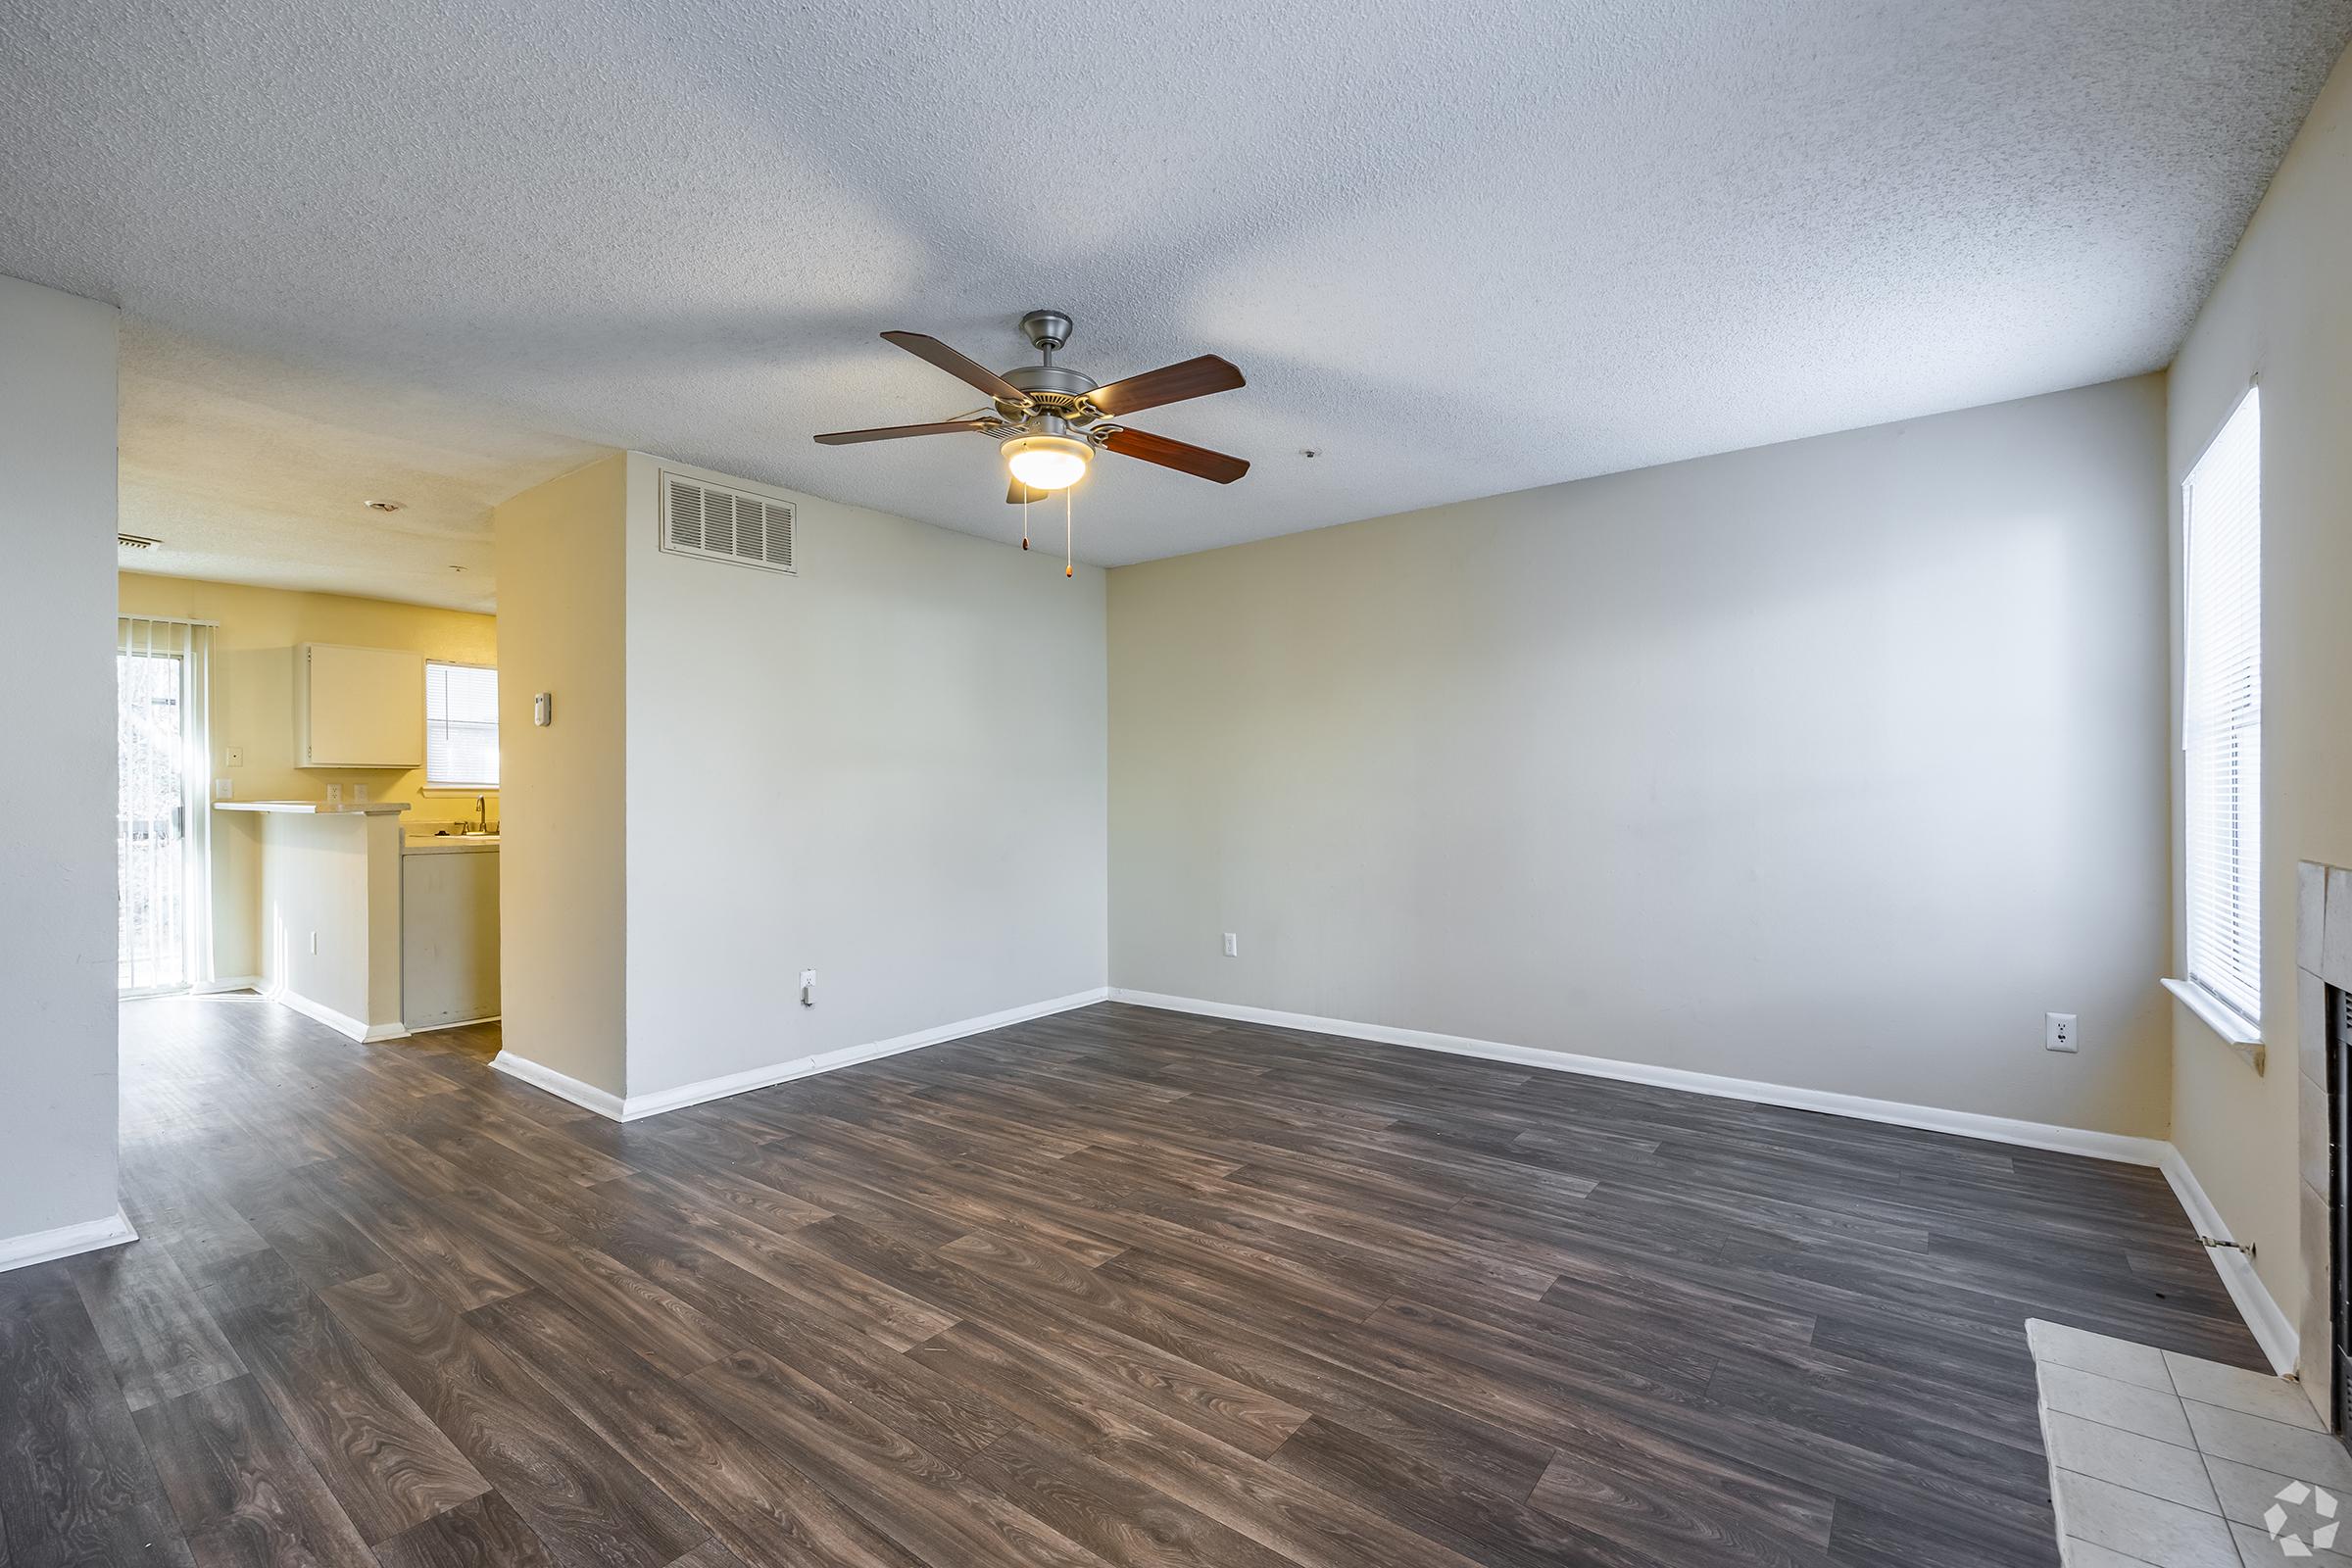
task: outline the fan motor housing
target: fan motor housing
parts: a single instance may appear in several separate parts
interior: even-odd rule
[[[1075,400],[1098,389],[1100,382],[1066,367],[1055,365],[1024,365],[1003,371],[1003,379],[1026,393],[1058,394]]]

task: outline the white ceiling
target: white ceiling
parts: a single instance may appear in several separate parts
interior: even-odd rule
[[[1011,325],[1024,307],[1059,305],[1080,322],[1065,360],[1104,380],[1205,351],[1235,360],[1249,388],[1137,416],[1140,426],[1254,460],[1232,488],[1108,458],[1079,495],[1081,556],[1109,564],[2110,378],[2165,365],[2352,25],[2352,0],[1365,0],[1343,10],[1190,0],[1054,14],[961,4],[771,6],[763,0],[456,0],[441,6],[26,0],[0,9],[0,270],[124,304],[136,320],[125,394],[125,527],[170,524],[223,558],[277,543],[350,587],[422,598],[429,571],[479,564],[486,505],[598,445],[629,446],[999,538],[1013,535],[995,449],[977,435],[818,449],[814,431],[946,417],[978,398],[874,335],[889,326],[933,332],[999,368],[1028,358]],[[396,485],[423,535],[353,532],[352,508]]]

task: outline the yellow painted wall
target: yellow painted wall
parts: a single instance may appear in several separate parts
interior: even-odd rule
[[[626,460],[619,453],[513,497],[493,511],[504,655],[501,685],[502,781],[515,809],[501,846],[501,998],[504,1051],[614,1097],[624,1096],[626,934],[624,838]],[[551,693],[554,723],[542,729],[530,721],[536,692]]]
[[[495,665],[498,662],[497,622],[494,616],[340,595],[296,592],[126,572],[119,575],[120,612],[216,621],[211,698],[213,777],[232,779],[237,799],[323,799],[327,783],[367,784],[370,799],[410,803],[406,824],[461,819],[474,813],[474,793],[426,793],[422,769],[306,769],[295,766],[294,648],[308,641],[415,651],[434,660]],[[214,813],[214,912],[216,972],[224,978],[260,974],[259,820],[247,813]],[[227,765],[229,750],[241,751],[241,766]],[[488,802],[492,821],[500,819],[496,794]]]

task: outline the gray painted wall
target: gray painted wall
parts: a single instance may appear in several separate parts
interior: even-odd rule
[[[9,758],[0,779],[0,1240],[108,1219],[117,1212],[117,1084],[115,812],[116,308],[0,276],[0,726]]]
[[[2164,387],[2146,378],[1527,492],[1114,570],[1109,584],[1111,977],[1115,986],[2137,1135],[2166,1133],[2168,866]],[[2044,1009],[2081,1013],[2080,1054],[2042,1051]]]
[[[657,472],[663,467],[741,487],[742,481],[631,453],[627,556],[627,1080],[632,1097],[885,1040],[1102,987],[1105,978],[1104,575],[1091,567],[1065,579],[1059,556],[962,536],[888,514],[755,486],[796,501],[796,577],[664,554],[658,549]],[[816,1006],[798,1004],[800,969],[819,971]]]

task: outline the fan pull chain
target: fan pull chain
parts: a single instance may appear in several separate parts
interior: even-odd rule
[[[1030,549],[1028,520],[1029,501],[1029,491],[1027,486],[1023,485],[1021,498],[1022,519],[1022,530],[1021,549],[1025,552]]]
[[[1065,499],[1065,578],[1074,576],[1074,564],[1071,544],[1073,529],[1071,518],[1072,513],[1071,488],[1065,488],[1063,492]]]

